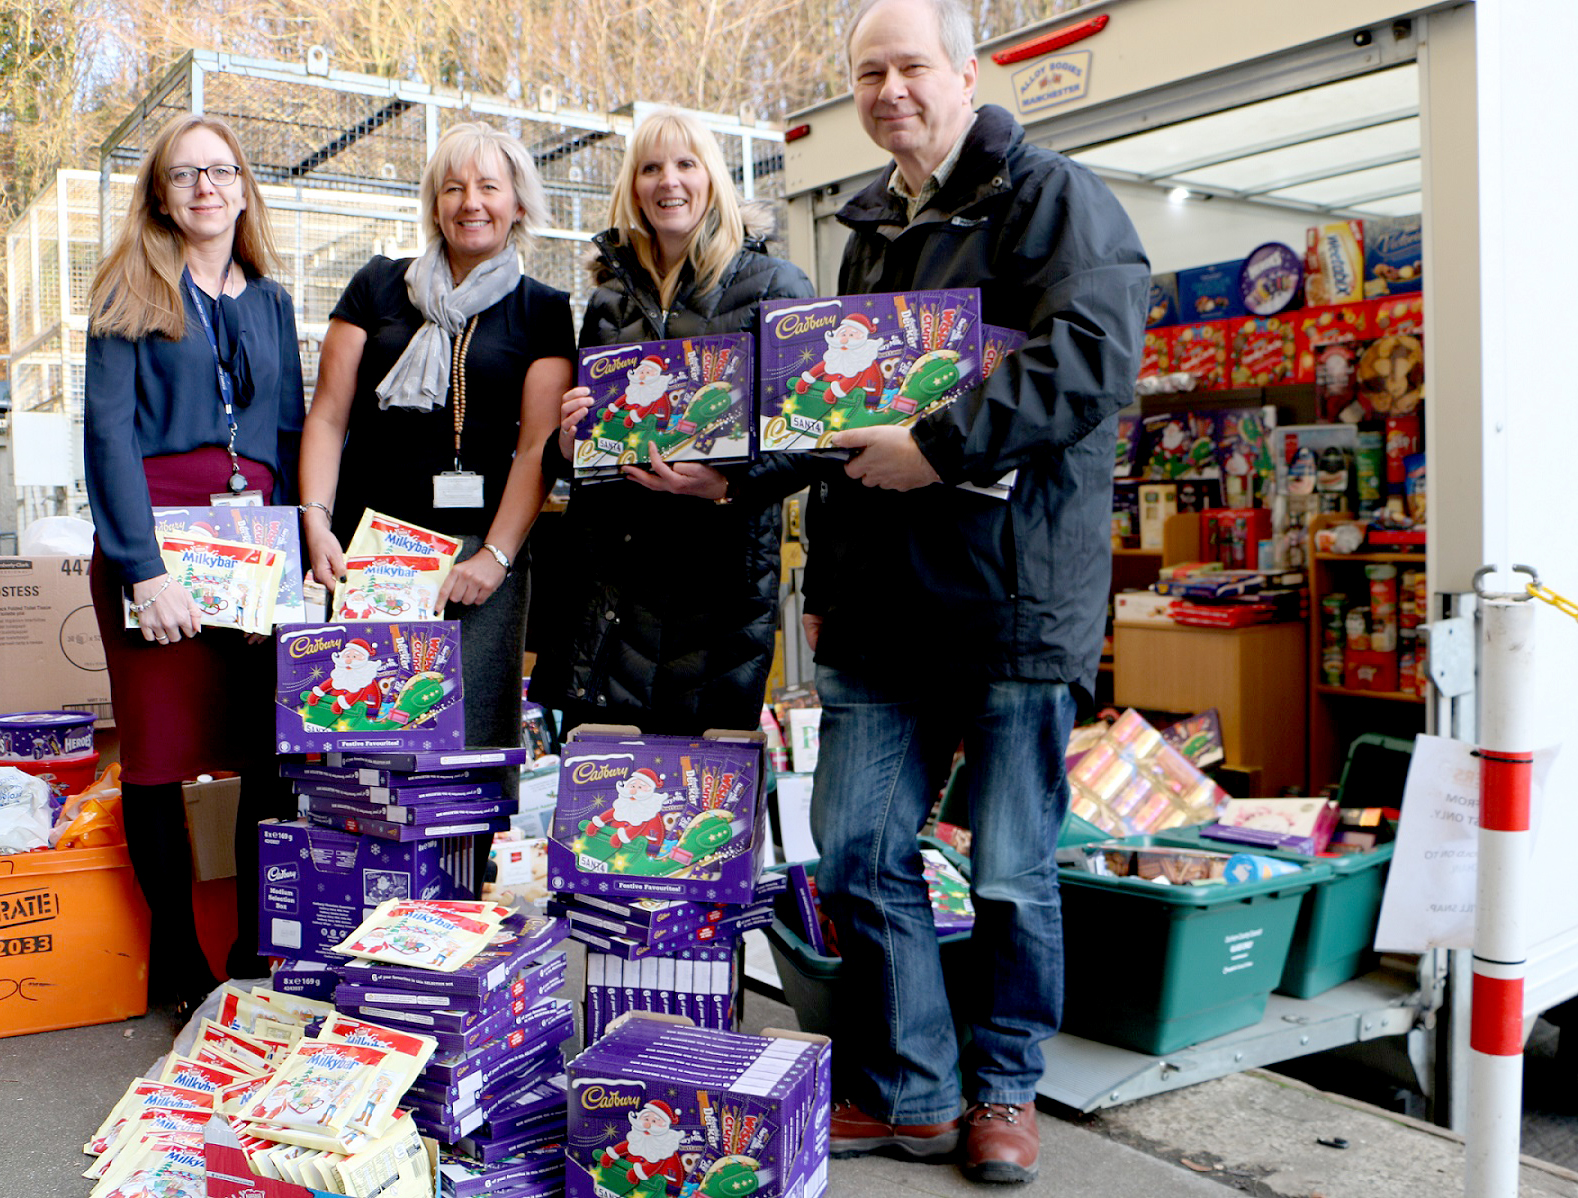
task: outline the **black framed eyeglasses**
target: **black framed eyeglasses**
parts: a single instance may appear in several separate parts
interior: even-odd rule
[[[206,173],[211,184],[216,187],[227,187],[234,183],[240,172],[240,166],[233,164],[214,164],[203,167],[180,166],[167,170],[167,179],[171,186],[183,189],[194,187],[200,175]]]

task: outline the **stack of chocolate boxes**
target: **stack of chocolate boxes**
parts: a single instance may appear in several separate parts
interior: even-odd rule
[[[568,921],[570,937],[587,945],[583,995],[585,1039],[596,1040],[608,1024],[626,1011],[639,1010],[681,1015],[704,1027],[732,1029],[736,1015],[734,997],[738,990],[737,943],[746,930],[772,923],[774,896],[785,889],[788,881],[782,873],[763,873],[757,881],[750,904],[702,903],[684,900],[612,899],[596,894],[561,892],[549,902],[548,911]]]
[[[763,741],[759,732],[712,733],[696,738],[644,735],[630,728],[583,726],[572,731],[562,752],[559,792],[548,849],[549,886],[556,896],[548,909],[569,921],[570,935],[588,945],[585,991],[585,1042],[595,1040],[613,1018],[630,1009],[684,1014],[700,1025],[733,1027],[736,941],[747,927],[771,922],[771,896],[784,885],[780,876],[762,882],[760,866],[765,837]]]
[[[476,837],[491,837],[509,824],[512,801],[502,798],[497,777],[501,767],[519,768],[527,751],[517,748],[321,753],[321,760],[282,756],[280,770],[298,795],[301,819],[260,823],[260,953],[284,958],[287,963],[275,985],[288,991],[326,998],[333,981],[311,964],[339,962],[330,947],[346,937],[376,905],[389,899],[442,899],[474,896],[478,891]]]
[[[649,1198],[677,1192],[704,1196],[747,1195],[768,1198],[791,1194],[815,1198],[826,1190],[830,1107],[830,1048],[826,1039],[794,1032],[751,1036],[677,1025],[637,1016],[620,1022],[572,1061],[567,1069],[568,1123],[565,1156],[565,1198],[624,1193]]]
[[[562,1183],[562,1142],[566,1128],[560,1045],[574,1033],[571,1004],[551,996],[561,987],[566,969],[565,923],[555,918],[517,915],[507,918],[484,949],[452,972],[360,959],[340,963],[333,1003],[342,1013],[395,1029],[420,1033],[437,1041],[437,1049],[408,1090],[402,1103],[422,1133],[440,1142],[441,1192],[458,1197],[481,1192],[526,1198],[557,1193]]]
[[[423,1132],[451,1148],[469,1140],[475,1147],[487,1144],[495,1160],[558,1141],[563,1134],[563,1108],[543,1111],[540,1118],[524,1122],[513,1109],[508,1120],[488,1124],[493,1115],[563,1071],[558,1045],[575,1031],[569,1003],[551,997],[562,986],[568,959],[558,946],[565,936],[565,922],[538,915],[515,915],[506,921],[484,951],[452,973],[359,959],[339,964],[334,1006],[348,1015],[406,1031],[419,1031],[437,1041],[437,1051],[407,1092],[405,1105]]]

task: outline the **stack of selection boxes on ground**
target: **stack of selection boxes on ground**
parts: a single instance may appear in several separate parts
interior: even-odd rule
[[[444,899],[475,896],[479,890],[477,840],[509,827],[514,801],[501,796],[500,769],[518,769],[527,756],[524,748],[506,747],[452,750],[373,752],[325,751],[316,758],[289,756],[280,758],[280,771],[297,796],[299,819],[260,823],[260,953],[281,958],[310,975],[313,963],[332,964],[340,959],[329,948],[346,937],[376,905],[390,899]],[[318,988],[306,977],[299,990],[310,995]]]
[[[358,959],[337,966],[336,1009],[360,1019],[433,1037],[437,1051],[408,1090],[403,1105],[423,1133],[439,1142],[442,1193],[457,1198],[481,1192],[524,1198],[557,1193],[562,1181],[560,1145],[566,1132],[561,1044],[574,1034],[572,1005],[553,996],[562,986],[567,964],[564,921],[549,917],[518,914],[508,919],[485,949],[452,973]]]
[[[566,1198],[623,1195],[652,1198],[680,1192],[710,1198],[739,1195],[816,1197],[826,1189],[830,1114],[830,1047],[826,1038],[791,1031],[751,1036],[677,1025],[638,1014],[624,1018],[571,1062],[567,1070],[568,1111],[564,1169]]]
[[[583,726],[572,731],[563,747],[558,799],[548,848],[549,912],[568,921],[571,936],[587,945],[584,991],[584,1043],[592,1044],[617,1017],[633,1009],[682,1016],[699,1027],[727,1030],[736,1026],[737,942],[746,929],[771,922],[773,894],[785,885],[781,875],[760,873],[765,834],[763,742],[759,733],[712,733],[696,738],[643,735],[631,729]]]

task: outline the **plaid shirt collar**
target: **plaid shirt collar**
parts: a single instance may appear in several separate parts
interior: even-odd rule
[[[976,115],[972,114],[970,122],[962,132],[949,153],[945,158],[923,183],[918,192],[911,194],[899,168],[895,165],[888,182],[888,191],[906,203],[906,223],[912,222],[925,205],[939,192],[960,160],[966,140],[976,121]]]

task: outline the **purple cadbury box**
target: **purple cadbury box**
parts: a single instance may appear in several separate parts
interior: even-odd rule
[[[754,1193],[759,1198],[798,1194],[813,1198],[825,1191],[830,1100],[827,1043],[793,1038],[732,1036],[719,1032],[701,1034],[737,1043],[754,1042],[761,1046],[752,1063],[695,1068],[638,1063],[646,1036],[629,1032],[644,1019],[637,1018],[610,1031],[570,1063],[568,1073],[565,1198],[624,1191],[630,1175],[664,1175],[675,1188],[698,1182],[701,1193]]]
[[[626,741],[572,740],[561,754],[560,786],[548,848],[549,888],[615,897],[654,896],[741,904],[750,902],[759,868],[759,851],[765,829],[760,743],[640,735]]]
[[[826,438],[838,430],[877,425],[907,425],[953,401],[979,383],[982,376],[980,301],[976,288],[766,302],[761,309],[760,447],[763,451],[827,449]]]
[[[576,383],[591,389],[594,405],[577,429],[574,465],[578,477],[605,475],[626,463],[647,463],[649,445],[655,444],[666,460],[744,461],[753,457],[755,442],[754,373],[751,335],[726,334],[627,344],[580,351]]]
[[[460,626],[452,620],[390,623],[376,622],[282,626],[277,635],[276,748],[281,753],[363,750],[439,750],[463,748],[465,740],[462,710]]]
[[[471,865],[472,841],[466,838],[402,842],[360,837],[300,821],[265,821],[259,824],[260,954],[341,964],[347,959],[329,948],[346,938],[381,901],[393,898],[447,899],[471,897],[453,878]]]

